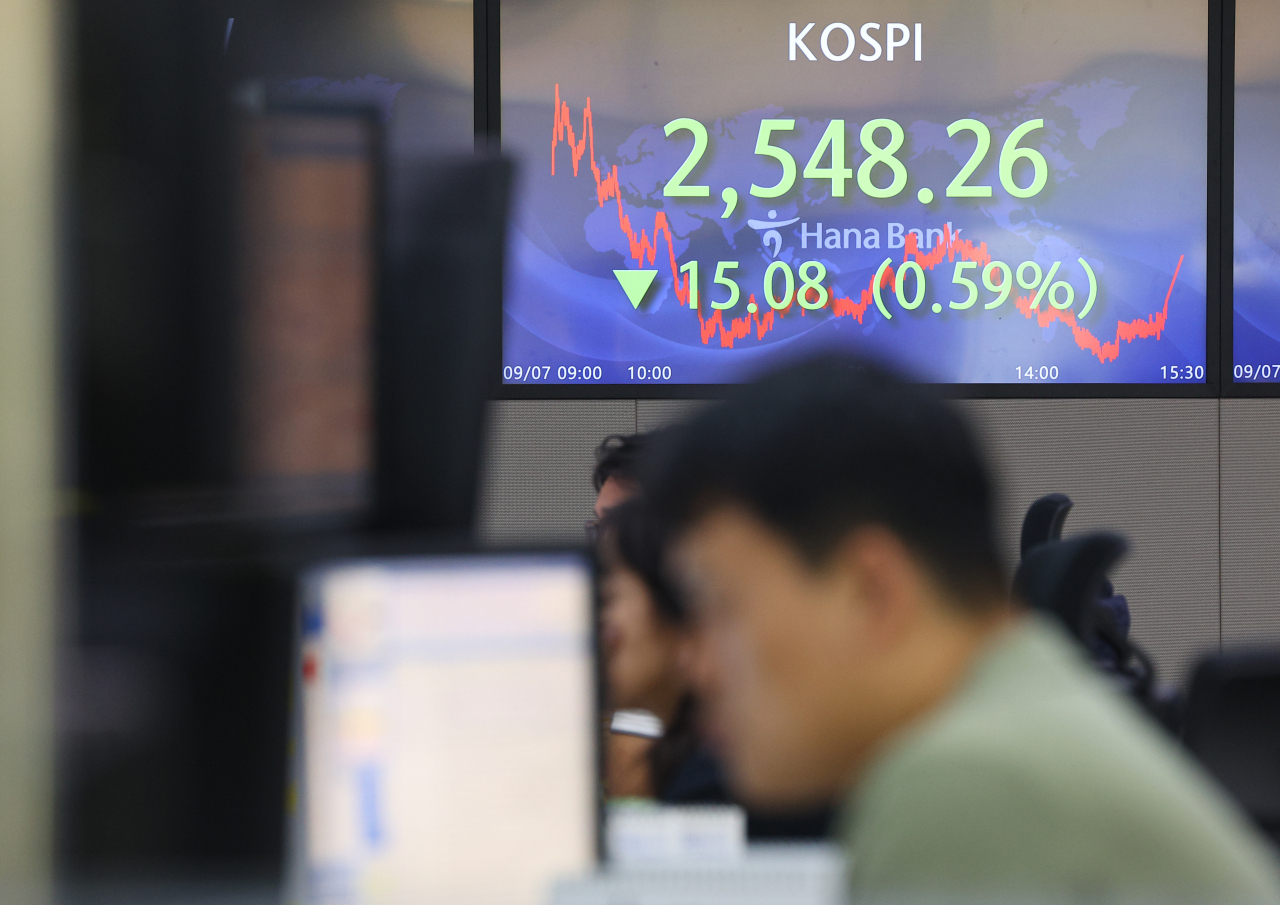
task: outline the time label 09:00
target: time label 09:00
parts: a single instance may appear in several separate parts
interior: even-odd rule
[[[546,365],[520,366],[504,366],[502,379],[506,382],[519,382],[542,381],[551,379],[553,371],[552,366]],[[603,379],[603,370],[601,366],[560,366],[554,370],[556,378],[561,381],[599,381]]]

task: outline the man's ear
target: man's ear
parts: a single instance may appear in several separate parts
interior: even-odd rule
[[[918,564],[906,546],[894,532],[880,525],[866,525],[849,532],[834,551],[833,564],[843,572],[850,589],[850,603],[857,611],[855,615],[867,644],[872,647],[890,647],[907,632],[919,617],[924,578]]]

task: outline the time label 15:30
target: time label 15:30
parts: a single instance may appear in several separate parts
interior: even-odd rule
[[[804,179],[829,180],[832,197],[846,197],[846,182],[853,180],[864,195],[881,200],[899,195],[908,184],[907,167],[896,155],[905,142],[905,130],[893,119],[877,118],[862,124],[858,140],[865,154],[855,173],[846,150],[846,120],[831,119],[802,172]],[[1015,127],[1005,139],[998,158],[999,181],[1006,192],[1017,199],[1038,196],[1048,183],[1048,163],[1040,151],[1019,144],[1032,133],[1045,127],[1043,119],[1033,119]],[[762,119],[754,152],[781,165],[779,180],[772,185],[751,184],[749,191],[753,197],[774,198],[787,194],[795,185],[798,171],[795,156],[774,143],[780,135],[795,130],[795,119]],[[984,163],[993,143],[990,128],[980,120],[965,117],[948,125],[950,138],[964,132],[972,133],[977,142],[969,159],[944,190],[947,198],[987,198],[993,195],[992,186],[969,184],[969,180]],[[685,184],[711,143],[707,127],[695,119],[684,117],[672,120],[664,126],[666,137],[682,131],[693,133],[694,147],[664,188],[664,197],[710,197],[710,186]],[[729,218],[738,203],[738,189],[728,186],[720,193],[725,205],[721,218]],[[1022,160],[1031,166],[1030,180],[1020,186],[1015,179],[1014,168]],[[935,195],[931,188],[921,187],[917,196],[922,203],[931,203]]]

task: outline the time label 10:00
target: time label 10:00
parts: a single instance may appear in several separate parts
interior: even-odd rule
[[[552,365],[538,365],[524,366],[516,365],[503,367],[503,381],[508,382],[538,382],[551,379],[553,372]],[[600,381],[604,378],[602,366],[562,366],[554,369],[555,378],[560,381]],[[628,366],[628,375],[630,380],[651,382],[671,380],[673,372],[671,366]]]
[[[997,309],[1010,297],[1015,281],[1024,291],[1036,290],[1029,308],[1037,311],[1045,300],[1057,310],[1069,310],[1077,300],[1074,287],[1064,280],[1054,280],[1062,262],[1054,262],[1046,273],[1035,261],[1024,261],[1015,269],[1001,261],[991,261],[980,272],[983,286],[996,296],[983,306],[984,310]],[[829,303],[833,292],[821,283],[827,278],[827,266],[818,260],[805,261],[794,272],[789,263],[776,259],[765,270],[762,296],[773,310],[783,311],[796,301],[806,310],[821,310]],[[885,257],[872,282],[875,305],[886,320],[894,318],[886,303],[881,285],[890,281],[899,308],[913,312],[923,303],[927,289],[927,278],[923,267],[913,260],[900,264],[893,279],[889,280],[885,274],[893,261]],[[949,300],[948,307],[953,310],[966,310],[973,307],[979,296],[978,285],[966,274],[979,275],[977,262],[957,261],[951,282],[966,289],[966,296],[962,301]],[[725,310],[735,307],[741,298],[740,285],[727,274],[741,266],[737,261],[720,261],[717,266],[713,283],[726,287],[729,297],[724,301],[709,300],[712,309]],[[699,265],[696,259],[681,266],[680,273],[688,275],[688,305],[697,310],[700,302]],[[1088,292],[1084,306],[1076,318],[1081,320],[1088,315],[1097,297],[1097,279],[1084,257],[1077,261],[1088,278]],[[783,293],[780,299],[776,292],[778,275],[783,281]],[[942,313],[943,307],[939,301],[931,305],[933,313]],[[748,313],[755,314],[758,307],[753,300],[747,306]],[[914,277],[914,287],[908,284],[908,276]],[[796,286],[797,272],[801,285]]]
[[[846,196],[846,181],[855,180],[859,190],[869,197],[880,199],[896,197],[908,184],[907,166],[895,156],[905,143],[905,129],[896,121],[880,117],[862,124],[858,139],[866,155],[855,172],[847,163],[845,119],[831,119],[802,172],[805,179],[830,180],[832,197]],[[1000,182],[1006,192],[1015,198],[1030,198],[1042,192],[1048,181],[1048,163],[1037,149],[1019,146],[1031,133],[1044,128],[1044,119],[1034,119],[1017,126],[1008,135],[999,154],[998,169]],[[773,143],[779,134],[795,130],[795,119],[762,119],[754,152],[777,162],[783,170],[777,183],[771,186],[751,185],[750,195],[761,198],[776,198],[792,190],[797,178],[797,162],[791,153]],[[947,131],[950,138],[967,131],[977,137],[976,145],[969,159],[945,189],[948,198],[991,198],[992,185],[970,185],[968,181],[985,161],[993,141],[989,127],[978,119],[964,118],[950,124]],[[710,197],[710,186],[684,184],[708,149],[710,138],[705,124],[690,118],[677,118],[666,124],[664,133],[669,137],[682,130],[694,134],[693,150],[664,187],[664,197]],[[728,218],[737,204],[737,189],[728,186],[721,194],[726,206],[721,218]],[[1031,165],[1031,180],[1020,186],[1014,178],[1014,167],[1022,160]],[[933,200],[933,190],[921,187],[918,198],[926,204]],[[877,185],[877,166],[888,171],[888,185]],[[876,139],[887,131],[888,141],[880,145]]]

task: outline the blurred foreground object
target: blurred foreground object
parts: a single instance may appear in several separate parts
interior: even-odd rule
[[[736,805],[661,805],[642,801],[636,802],[620,801],[610,805],[607,812],[606,853],[612,867],[685,862],[700,865],[731,864],[741,861],[747,851],[746,812]]]
[[[1191,682],[1186,713],[1185,742],[1190,749],[1274,841],[1280,845],[1280,649],[1226,653],[1207,657],[1198,667]]]
[[[591,570],[584,556],[566,553],[453,555],[344,562],[320,568],[306,580],[301,623],[298,724],[289,900],[307,903],[469,903],[473,905],[541,905],[553,878],[583,872],[594,863],[597,844],[595,677],[593,666]]]
[[[750,846],[737,861],[682,859],[660,863],[610,865],[592,876],[563,881],[556,886],[550,899],[551,905],[613,905],[623,902],[651,905],[838,905],[847,901],[845,894],[846,862],[840,849],[832,844],[811,843],[803,844],[767,844]]]
[[[357,509],[367,504],[372,438],[372,324],[377,285],[379,193],[381,188],[381,132],[376,110],[314,105],[266,109],[262,114],[244,117],[239,162],[239,231],[236,237],[240,302],[240,413],[238,462],[245,488],[262,510],[291,516]]]
[[[374,510],[378,528],[468,535],[473,527],[487,398],[498,389],[501,369],[502,305],[507,220],[514,165],[504,158],[479,156],[401,164],[389,170],[384,283],[376,327],[376,432],[374,468]]]
[[[663,730],[663,723],[651,713],[641,710],[618,710],[613,713],[610,723],[610,731],[615,734],[627,735],[647,739],[655,739],[661,737]]]
[[[119,901],[147,900],[146,889],[172,884],[180,901],[201,901],[200,884],[278,897],[283,861],[289,689],[297,573],[315,562],[368,553],[385,538],[371,529],[377,414],[376,334],[392,214],[385,198],[387,159],[413,170],[435,153],[470,154],[474,144],[469,66],[474,25],[468,4],[449,4],[444,18],[426,11],[433,38],[466,59],[465,78],[442,82],[408,54],[396,4],[345,1],[267,0],[242,9],[203,0],[75,0],[67,15],[74,121],[69,185],[73,348],[66,373],[74,386],[68,466],[76,472],[76,568],[60,665],[58,877],[77,890],[137,889]],[[39,44],[11,25],[21,46],[11,87],[36,69],[23,54]],[[470,346],[451,331],[467,317],[450,317],[439,324],[439,345]],[[12,115],[5,124],[13,137],[39,134]],[[19,252],[41,224],[31,216],[12,250]],[[451,210],[441,228],[458,226],[468,210]],[[466,485],[467,474],[438,473],[441,481]],[[435,360],[435,345],[419,342],[414,353]],[[399,549],[422,549],[420,537],[402,540]]]
[[[246,118],[241,163],[241,232],[238,238],[242,303],[240,367],[240,464],[243,493],[255,511],[281,516],[360,513],[377,528],[468,535],[474,516],[485,405],[499,374],[504,250],[512,164],[500,158],[455,157],[392,162],[384,174],[383,137],[375,108],[313,102],[266,106],[264,113]]]
[[[461,158],[401,161],[387,178],[377,117],[356,104],[268,104],[228,112],[228,134],[241,137],[228,174],[235,177],[239,230],[208,252],[211,289],[227,319],[224,328],[194,334],[211,348],[172,353],[184,363],[204,354],[218,366],[200,370],[226,399],[225,418],[209,416],[193,393],[182,413],[217,438],[205,446],[223,465],[203,474],[190,456],[175,454],[182,471],[162,482],[146,462],[131,476],[107,467],[101,434],[81,463],[86,492],[79,533],[78,610],[66,659],[69,695],[63,736],[61,849],[72,880],[123,874],[128,880],[196,872],[275,887],[282,867],[288,691],[296,575],[313,563],[345,556],[421,552],[447,533],[456,543],[471,531],[485,398],[497,372],[508,161]],[[135,465],[145,452],[173,452],[173,432],[118,431],[141,450],[121,458]],[[137,365],[152,385],[167,386],[178,378],[140,356]],[[134,402],[122,391],[109,410],[118,415]],[[213,291],[225,286],[239,304]]]
[[[60,455],[55,438],[58,418],[55,379],[59,358],[55,343],[56,277],[55,175],[60,159],[56,138],[59,114],[56,36],[60,5],[39,0],[16,0],[5,5],[0,43],[0,265],[0,707],[0,898],[7,902],[39,901],[47,892],[51,868],[53,813],[53,673],[56,602],[55,483]]]

